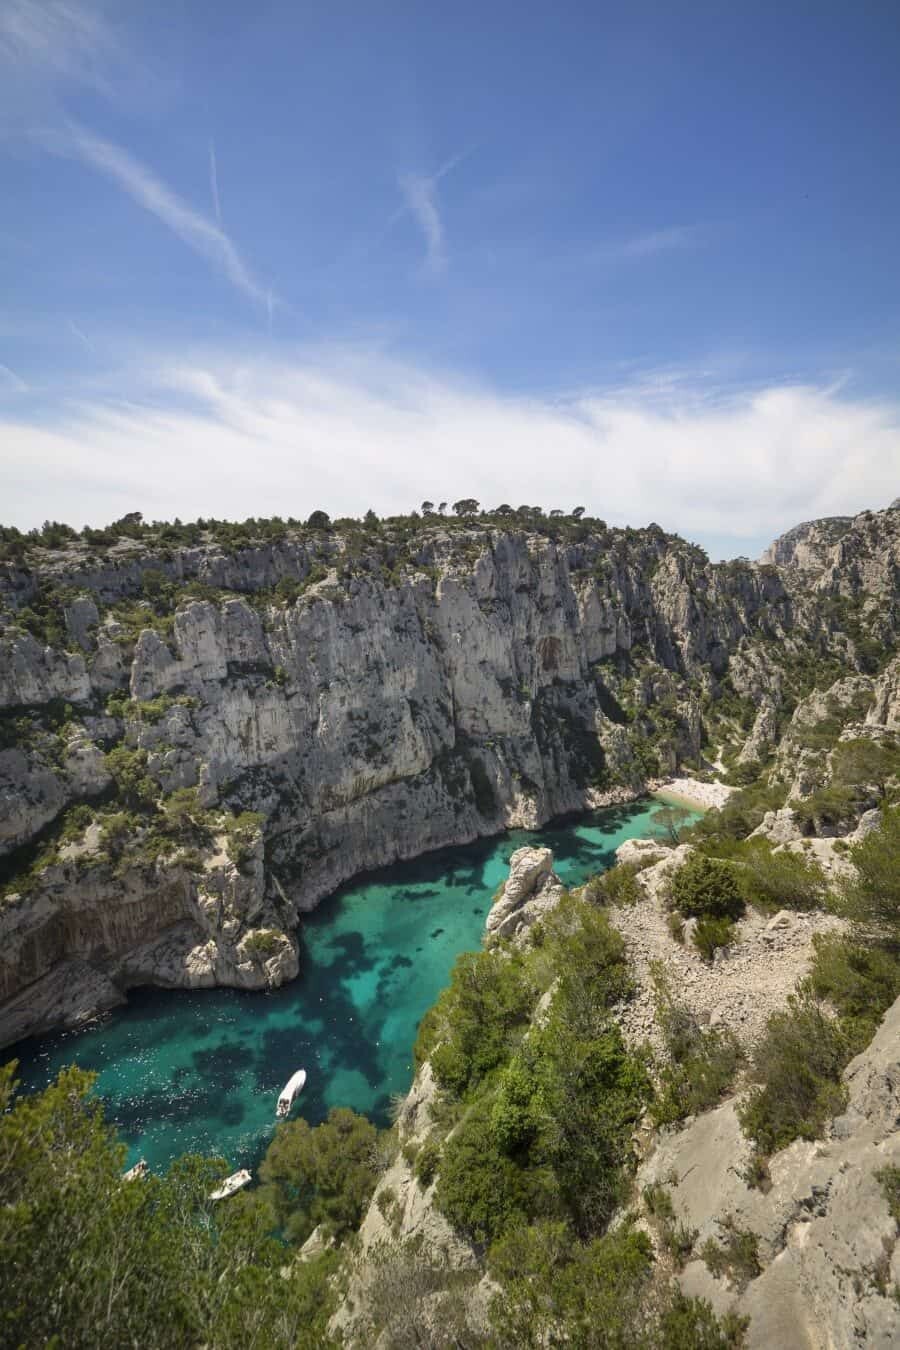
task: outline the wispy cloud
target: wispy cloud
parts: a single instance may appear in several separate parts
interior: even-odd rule
[[[267,307],[270,303],[270,292],[256,281],[233,242],[221,227],[191,207],[150,170],[126,151],[73,123],[69,123],[66,133],[45,135],[39,138],[46,148],[58,153],[78,158],[113,181],[137,203],[156,217],[194,250],[222,272],[234,287],[256,302]]]
[[[118,42],[102,15],[95,9],[71,0],[3,0],[0,10],[0,63],[43,71],[45,75],[87,85],[103,92],[108,92],[106,67],[118,54]]]
[[[23,393],[28,391],[29,387],[26,382],[9,367],[4,364],[0,364],[0,388],[4,388],[10,392]]]
[[[444,230],[436,200],[436,179],[415,175],[405,175],[400,178],[399,183],[408,208],[422,229],[426,246],[425,264],[428,271],[436,274],[446,268],[446,256],[444,246]]]
[[[444,228],[437,201],[437,184],[471,154],[471,148],[453,155],[431,176],[412,174],[400,175],[399,184],[405,203],[388,221],[388,230],[407,212],[411,213],[421,228],[426,244],[425,267],[434,275],[445,270],[447,263]]]
[[[702,242],[704,226],[694,225],[671,226],[636,235],[618,245],[611,245],[611,252],[623,259],[640,259],[654,256],[661,253],[692,248]]]
[[[78,342],[82,345],[92,354],[96,355],[96,348],[93,343],[79,326],[71,318],[67,318],[67,324],[69,329]]]
[[[652,381],[560,399],[516,396],[355,349],[330,349],[278,363],[168,352],[163,367],[111,378],[109,397],[99,398],[92,380],[89,402],[60,404],[58,417],[42,416],[38,425],[0,415],[5,477],[4,516],[28,527],[48,517],[100,523],[122,514],[122,501],[157,516],[305,515],[317,504],[337,515],[406,510],[425,497],[450,500],[470,495],[489,505],[508,500],[540,502],[550,508],[582,504],[613,523],[658,523],[699,539],[716,537],[731,554],[753,552],[798,520],[884,506],[896,495],[896,467],[900,459],[900,401],[864,399],[823,382],[728,390],[710,400],[708,378]],[[133,452],[123,461],[122,443]]]
[[[218,184],[216,152],[214,142],[210,139],[209,148],[209,172],[211,192],[217,225],[221,226],[221,211]]]

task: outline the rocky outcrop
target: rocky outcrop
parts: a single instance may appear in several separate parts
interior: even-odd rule
[[[763,759],[777,740],[777,711],[773,702],[767,698],[761,705],[750,734],[740,751],[737,760],[737,764],[747,764]]]
[[[295,938],[284,931],[285,913],[276,913],[265,897],[261,838],[240,869],[226,855],[223,840],[218,840],[199,864],[187,865],[176,855],[119,873],[111,862],[90,863],[91,846],[67,849],[67,857],[45,870],[36,893],[10,897],[0,909],[0,999],[4,1004],[0,1026],[0,1045],[61,1025],[73,1026],[122,1000],[128,987],[150,983],[172,988],[228,986],[255,990],[274,987],[298,974],[298,950]]]
[[[848,531],[853,523],[853,517],[837,516],[805,522],[792,528],[775,540],[760,556],[760,564],[811,569],[821,569],[827,565],[834,548]]]
[[[509,938],[522,938],[533,924],[557,905],[564,891],[564,885],[552,869],[553,853],[549,848],[536,848],[524,847],[514,852],[510,860],[510,875],[498,894],[487,916],[485,938],[487,942]]]
[[[668,1186],[677,1219],[695,1233],[694,1251],[708,1239],[722,1240],[725,1223],[756,1236],[762,1272],[742,1290],[711,1274],[701,1259],[692,1259],[678,1278],[686,1292],[708,1298],[720,1313],[731,1307],[750,1318],[747,1350],[768,1350],[772,1346],[807,1347],[811,1350],[885,1350],[900,1343],[900,1306],[893,1291],[900,1282],[900,1245],[898,1227],[876,1173],[900,1160],[900,999],[887,1014],[873,1042],[844,1072],[848,1101],[846,1112],[832,1122],[827,1138],[816,1142],[797,1141],[770,1161],[771,1188],[765,1193],[748,1188],[742,1176],[752,1149],[740,1128],[734,1100],[697,1118],[680,1131],[665,1133],[637,1176],[638,1187],[656,1183]]]
[[[663,1046],[656,1016],[653,968],[661,962],[672,990],[702,1025],[722,1026],[731,1030],[746,1051],[758,1040],[771,1013],[782,1006],[808,970],[813,956],[813,937],[843,929],[842,921],[817,909],[806,913],[785,911],[771,919],[752,909],[737,923],[734,943],[717,951],[711,965],[692,944],[689,920],[680,943],[671,932],[666,898],[669,879],[693,852],[688,844],[672,848],[656,840],[629,840],[616,850],[617,861],[642,867],[636,878],[644,899],[637,903],[610,909],[610,920],[624,938],[636,980],[635,995],[616,1015],[628,1040],[637,1047],[647,1039],[659,1050]]]

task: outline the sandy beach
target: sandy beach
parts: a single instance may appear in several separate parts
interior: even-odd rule
[[[657,780],[648,784],[651,794],[661,800],[676,803],[700,810],[721,807],[736,789],[719,781],[709,782],[687,777],[679,777],[666,780]]]

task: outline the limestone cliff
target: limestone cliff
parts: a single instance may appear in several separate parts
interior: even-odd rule
[[[56,548],[27,545],[0,569],[0,860],[6,897],[0,936],[28,930],[29,958],[16,966],[36,982],[68,959],[127,973],[155,937],[184,922],[221,952],[205,966],[214,981],[235,979],[233,952],[255,925],[253,906],[236,899],[229,932],[212,935],[198,918],[197,883],[156,859],[154,880],[145,880],[146,860],[121,858],[113,877],[84,855],[77,880],[57,871],[60,846],[121,809],[136,777],[143,831],[174,793],[195,788],[199,807],[227,819],[258,812],[265,856],[255,895],[266,908],[266,927],[288,943],[296,917],[343,881],[365,869],[514,826],[536,826],[557,814],[637,794],[649,777],[703,764],[704,746],[728,744],[748,762],[768,754],[809,678],[809,654],[871,682],[873,706],[886,724],[897,719],[897,679],[879,674],[900,630],[900,512],[889,511],[807,528],[803,568],[795,555],[768,564],[710,564],[701,550],[659,530],[611,530],[600,521],[401,521],[323,530],[281,528],[276,539],[223,541],[195,526],[196,544],[169,542],[166,528],[95,545],[73,537]],[[141,978],[175,982],[172,972],[140,957]],[[100,914],[128,895],[113,926]],[[72,809],[89,811],[76,829]],[[291,973],[291,958],[271,978]],[[156,908],[136,896],[159,895]]]
[[[747,1350],[766,1350],[770,1346],[886,1350],[900,1341],[900,1304],[892,1291],[900,1284],[900,1247],[897,1224],[877,1175],[884,1167],[900,1165],[900,999],[890,1009],[870,1046],[848,1065],[844,1075],[849,1097],[846,1112],[832,1122],[824,1141],[797,1141],[770,1160],[771,1187],[766,1193],[748,1188],[742,1176],[752,1148],[741,1131],[733,1099],[663,1138],[639,1172],[637,1185],[668,1184],[677,1219],[694,1232],[697,1251],[708,1238],[720,1239],[728,1224],[757,1236],[761,1272],[744,1287],[713,1276],[701,1260],[691,1260],[679,1277],[686,1292],[707,1297],[720,1312],[731,1306],[750,1317]]]

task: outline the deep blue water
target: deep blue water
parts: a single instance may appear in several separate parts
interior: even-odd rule
[[[342,888],[303,920],[299,979],[275,992],[134,990],[126,1006],[101,1017],[84,1030],[36,1038],[9,1049],[4,1058],[19,1057],[22,1082],[27,1089],[43,1088],[63,1066],[73,1062],[98,1074],[97,1088],[128,1145],[131,1161],[143,1156],[154,1169],[187,1151],[223,1155],[233,1167],[256,1164],[271,1138],[276,1095],[295,1068],[305,1067],[310,1077],[296,1110],[315,1125],[336,1105],[348,1106],[386,1124],[390,1095],[407,1091],[412,1075],[412,1048],[419,1021],[445,985],[457,954],[480,946],[484,921],[495,889],[506,876],[510,854],[525,843],[547,845],[554,850],[556,871],[570,886],[611,865],[615,848],[626,839],[654,832],[649,817],[658,804],[646,801],[624,808],[612,808],[526,833],[521,831],[438,852],[379,871]]]

